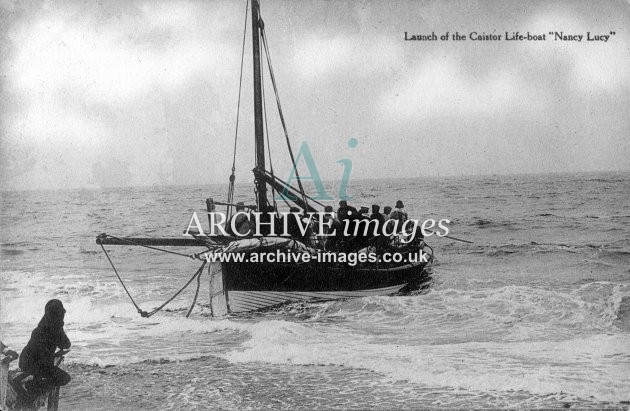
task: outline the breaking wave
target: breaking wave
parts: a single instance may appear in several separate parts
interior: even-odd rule
[[[293,307],[299,321],[265,320],[249,325],[246,329],[249,338],[241,348],[223,355],[232,362],[265,362],[274,364],[335,365],[364,369],[380,373],[394,380],[409,381],[426,385],[483,391],[492,390],[504,391],[521,390],[537,394],[570,393],[578,397],[592,396],[601,401],[624,401],[630,388],[630,381],[622,372],[630,363],[630,335],[614,333],[627,322],[630,302],[630,288],[604,282],[587,283],[573,291],[562,293],[528,287],[509,286],[496,289],[469,291],[450,289],[429,292],[426,296],[388,298],[376,297]],[[570,377],[584,367],[598,371],[590,377],[579,380]]]
[[[602,401],[623,401],[626,397],[630,382],[619,377],[623,375],[623,368],[618,364],[630,361],[626,347],[630,342],[630,338],[626,336],[597,336],[557,341],[543,341],[500,343],[476,342],[441,344],[403,344],[393,341],[388,344],[381,341],[374,342],[364,336],[345,332],[341,329],[324,331],[314,327],[288,322],[262,322],[250,328],[251,339],[244,344],[244,350],[232,351],[224,356],[231,362],[263,362],[275,364],[304,365],[336,365],[378,372],[391,379],[416,383],[431,387],[442,387],[480,391],[524,391],[537,394],[569,393],[579,397],[592,396]],[[578,380],[570,377],[580,365],[599,370],[597,378]]]

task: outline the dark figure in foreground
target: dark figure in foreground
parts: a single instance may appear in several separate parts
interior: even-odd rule
[[[63,386],[69,383],[71,379],[70,375],[54,365],[55,352],[57,348],[65,350],[70,348],[71,344],[63,329],[65,310],[60,300],[52,298],[45,306],[45,313],[38,325],[32,332],[30,340],[22,352],[19,359],[19,367],[23,372],[33,375],[33,381],[26,384],[27,390],[35,394],[44,392],[56,386]]]

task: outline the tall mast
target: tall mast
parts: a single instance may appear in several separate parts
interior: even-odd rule
[[[260,51],[260,27],[261,23],[259,9],[259,0],[252,0],[252,27],[253,61],[254,97],[255,137],[256,160],[255,165],[258,172],[265,172],[265,158],[264,147],[265,149],[262,105],[262,101]],[[266,187],[266,181],[256,178],[255,181],[257,192],[257,201],[259,211],[263,211],[267,204]]]

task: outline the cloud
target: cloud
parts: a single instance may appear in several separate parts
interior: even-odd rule
[[[630,49],[628,45],[630,38],[625,31],[614,28],[615,24],[592,24],[578,17],[565,12],[547,12],[533,17],[527,26],[537,33],[547,33],[547,41],[543,43],[526,42],[527,52],[535,64],[547,66],[555,64],[567,67],[567,77],[574,91],[583,92],[602,92],[615,94],[630,89]],[[600,35],[610,35],[611,30],[616,33],[609,38],[607,42],[590,42],[584,37],[581,42],[558,41],[548,34],[551,32],[561,32],[566,35],[585,35],[590,32],[591,36]]]
[[[83,148],[103,142],[110,134],[108,127],[101,121],[91,118],[72,104],[63,105],[63,99],[40,96],[31,101],[17,113],[5,116],[5,136],[16,138],[44,147],[61,141],[67,144],[77,144]]]
[[[483,3],[452,7],[436,3],[301,3],[297,6],[269,0],[264,10],[276,74],[291,135],[319,141],[311,147],[320,157],[350,155],[344,150],[347,136],[360,136],[361,146],[353,154],[369,165],[387,156],[395,176],[402,159],[415,155],[408,172],[514,172],[538,169],[541,157],[560,169],[571,169],[569,160],[598,159],[583,169],[594,169],[612,160],[619,165],[627,148],[628,123],[623,109],[628,101],[630,39],[620,29],[628,19],[617,3],[563,3],[491,6]],[[4,187],[23,185],[35,188],[86,184],[95,169],[94,184],[122,164],[129,164],[124,174],[111,179],[127,184],[220,182],[230,167],[236,105],[244,5],[231,2],[175,1],[70,2],[12,3],[0,13],[2,104],[0,124],[0,178]],[[410,44],[402,39],[403,30],[467,30],[596,31],[607,25],[618,34],[606,44],[570,44],[559,42],[444,43]],[[240,136],[252,136],[250,44],[246,47]],[[434,146],[433,158],[450,149],[452,162],[423,167],[421,153]],[[272,136],[281,130],[277,116],[269,113],[273,151],[285,153],[281,137],[276,147]],[[251,137],[239,138],[239,158],[251,159]],[[367,167],[359,174],[372,178],[381,172]],[[338,176],[340,165],[331,162],[331,175]],[[599,143],[588,147],[578,142],[590,139]],[[577,145],[568,156],[566,147]]]
[[[367,35],[361,36],[341,35],[333,37],[312,36],[312,35],[298,41],[295,47],[295,52],[292,58],[292,65],[297,74],[303,79],[310,80],[320,80],[334,76],[366,76],[378,73],[383,73],[392,70],[392,65],[397,65],[400,61],[402,50],[400,42],[395,42],[392,38],[381,35]]]
[[[412,69],[389,91],[382,96],[380,107],[387,117],[399,119],[428,119],[437,117],[466,115],[471,116],[491,116],[529,113],[543,109],[542,96],[536,96],[509,66],[497,67],[486,73],[479,79],[475,78],[467,72],[461,60],[454,54],[442,56],[436,55],[428,56]]]
[[[575,84],[584,91],[605,91],[611,93],[616,93],[626,89],[630,89],[630,49],[619,46],[615,43],[600,45],[591,45],[588,53],[583,52],[574,55],[575,67],[573,73]]]
[[[193,6],[165,8],[169,3],[157,3],[155,7],[143,7],[143,16],[136,21],[130,16],[95,27],[93,21],[95,17],[78,20],[68,10],[56,10],[52,13],[43,11],[34,21],[27,20],[9,36],[19,51],[8,62],[8,80],[14,91],[27,93],[32,96],[37,89],[37,94],[50,94],[62,89],[69,89],[92,101],[119,104],[144,95],[155,87],[168,91],[176,90],[198,73],[211,72],[215,78],[227,74],[226,60],[235,60],[236,54],[221,43],[210,41],[202,35],[208,30],[199,30]]]
[[[72,185],[88,184],[90,170],[74,173],[67,169],[75,167],[77,154],[87,165],[99,161],[129,163],[132,177],[123,181],[140,184],[159,181],[172,182],[172,154],[167,151],[170,143],[157,132],[169,120],[174,127],[185,129],[191,122],[180,117],[168,118],[170,107],[164,100],[180,100],[183,108],[193,105],[207,109],[208,97],[218,93],[235,79],[239,60],[238,48],[231,43],[240,41],[233,27],[233,3],[215,3],[209,8],[202,2],[165,2],[111,3],[104,5],[76,2],[32,4],[10,15],[15,17],[5,27],[2,73],[4,104],[0,132],[3,148],[11,148],[12,153],[31,152],[31,167],[19,172],[5,160],[0,166],[6,185],[10,176],[21,174],[19,185],[28,180],[44,181],[47,188],[51,184],[47,175],[52,169],[59,176],[70,174]],[[190,130],[190,134],[197,135],[200,130]],[[222,129],[213,123],[210,129]],[[200,90],[197,96],[189,90]]]

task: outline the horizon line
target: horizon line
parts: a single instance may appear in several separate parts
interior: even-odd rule
[[[630,173],[630,169],[624,170],[603,170],[581,171],[565,171],[518,173],[467,174],[453,174],[424,176],[404,177],[372,177],[351,179],[354,181],[382,181],[395,179],[402,180],[413,180],[424,179],[435,180],[445,178],[464,178],[505,177],[559,175],[592,174],[597,174]],[[55,191],[92,190],[129,189],[136,189],[162,187],[181,187],[204,186],[217,186],[228,185],[228,182],[211,182],[207,183],[186,183],[180,184],[176,183],[139,185],[134,184],[118,186],[104,186],[92,185],[65,187],[47,188],[39,188],[7,189],[0,186],[0,193],[19,192]],[[333,184],[338,183],[342,180],[321,180],[325,184]],[[244,179],[243,181],[236,181],[237,185],[248,184],[252,182]]]

